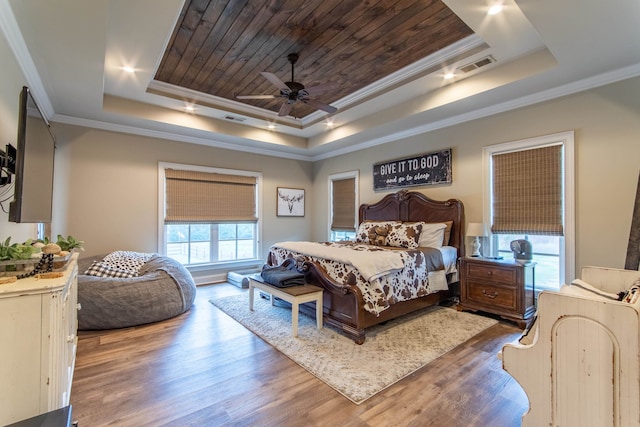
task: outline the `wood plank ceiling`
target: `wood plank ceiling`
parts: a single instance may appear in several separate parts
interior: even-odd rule
[[[236,95],[279,94],[279,90],[261,75],[262,70],[273,73],[284,82],[291,81],[291,65],[286,57],[292,52],[300,56],[295,66],[295,80],[309,87],[330,83],[337,84],[337,89],[312,98],[330,104],[404,67],[472,34],[472,30],[439,0],[389,0],[383,1],[322,0],[186,0],[155,77],[159,81],[236,101]],[[278,112],[284,98],[266,100],[243,100],[246,104]],[[291,111],[290,116],[302,118],[316,110],[298,101]]]

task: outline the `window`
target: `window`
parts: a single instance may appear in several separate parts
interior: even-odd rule
[[[159,163],[160,190],[160,235],[162,252],[187,266],[226,264],[240,264],[244,261],[251,261],[258,258],[258,232],[259,228],[258,207],[258,188],[260,177],[257,173],[163,163]]]
[[[483,151],[485,178],[484,220],[491,225],[492,237],[490,241],[491,255],[499,255],[509,259],[513,257],[510,247],[511,240],[522,239],[530,241],[533,249],[533,260],[536,264],[536,289],[556,289],[564,283],[569,282],[575,277],[574,224],[574,175],[573,132],[568,132],[486,147]]]
[[[329,241],[351,240],[355,239],[355,235],[358,215],[358,170],[342,173],[329,176],[329,228],[330,232],[329,237]]]

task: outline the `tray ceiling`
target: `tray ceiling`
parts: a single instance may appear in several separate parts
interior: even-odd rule
[[[441,1],[396,0],[376,3],[357,1],[332,0],[276,1],[224,1],[194,0],[185,2],[155,76],[155,80],[237,102],[236,95],[277,95],[280,91],[259,73],[264,71],[273,73],[285,83],[291,80],[291,65],[287,59],[289,53],[298,53],[299,59],[295,66],[295,80],[309,87],[333,83],[337,89],[311,97],[328,105],[371,84],[472,34],[472,30]],[[241,100],[247,104],[275,112],[279,111],[283,98],[267,100]],[[317,110],[297,101],[289,115],[301,119]]]
[[[427,132],[640,75],[640,31],[637,25],[640,3],[623,0],[501,0],[502,13],[488,15],[488,0],[354,1],[266,0],[122,0],[49,2],[38,0],[0,0],[0,28],[26,80],[51,122],[125,132],[246,152],[314,161],[423,134]],[[300,54],[294,78],[308,87],[334,81],[339,89],[317,95],[317,99],[339,109],[333,114],[301,108],[291,111],[296,116],[278,117],[279,100],[239,101],[235,95],[278,94],[278,89],[260,73],[267,72],[286,82],[290,76],[289,53]],[[443,79],[445,69],[457,71],[452,79]]]

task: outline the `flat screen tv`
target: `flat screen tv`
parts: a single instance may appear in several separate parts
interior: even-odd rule
[[[19,116],[17,138],[14,198],[9,207],[9,221],[19,223],[46,223],[51,222],[52,216],[53,183],[55,147],[55,138],[50,125],[36,103],[28,87],[24,86],[20,94],[19,107]]]

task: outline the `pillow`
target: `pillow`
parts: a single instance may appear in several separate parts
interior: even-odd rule
[[[376,227],[385,227],[387,230],[387,234],[390,229],[391,225],[396,224],[400,224],[400,221],[363,221],[358,227],[356,234],[355,241],[359,243],[372,244],[370,238],[371,231]],[[374,237],[382,234],[374,233]]]
[[[377,246],[383,246],[387,245],[387,237],[389,233],[390,229],[390,225],[387,224],[375,226],[369,229],[369,233],[368,237],[369,241],[369,244]]]
[[[448,246],[450,242],[450,238],[452,227],[453,221],[445,221],[444,223],[446,226],[444,233],[443,246]]]
[[[129,271],[133,273],[137,276],[140,269],[153,255],[153,254],[130,251],[115,251],[110,253],[103,258],[102,262],[117,270]]]
[[[429,247],[438,248],[442,247],[444,242],[445,237],[446,223],[423,223],[422,230],[419,239],[419,247]]]
[[[107,263],[100,261],[93,261],[91,265],[84,273],[86,275],[101,277],[127,278],[139,276],[134,272],[126,270],[118,269]]]
[[[423,223],[419,222],[405,222],[398,224],[392,225],[389,233],[387,237],[387,245],[390,246],[408,248],[410,249],[418,247],[418,243],[422,230]]]

